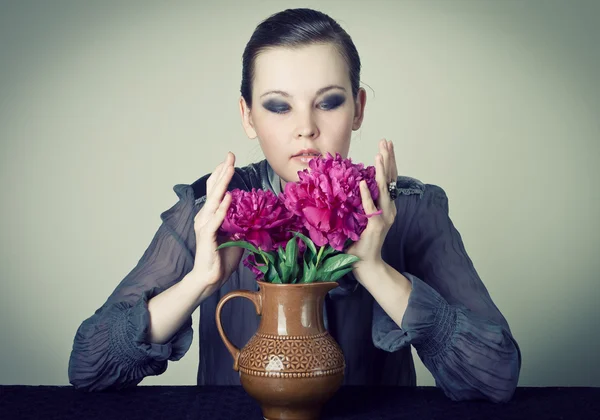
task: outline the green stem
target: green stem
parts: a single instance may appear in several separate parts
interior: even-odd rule
[[[315,269],[318,268],[318,267],[320,260],[321,257],[326,246],[327,245],[324,245],[320,247],[317,257],[317,261],[315,267]]]

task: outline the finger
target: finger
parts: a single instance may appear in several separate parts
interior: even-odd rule
[[[210,192],[207,192],[207,198],[204,206],[209,215],[213,214],[217,210],[223,199],[233,175],[235,171],[233,164],[235,161],[235,157],[233,153],[229,152],[219,178],[214,185]]]
[[[228,152],[224,161],[219,164],[215,170],[208,179],[214,179],[212,180],[218,182],[222,176],[223,175],[223,171],[228,167],[226,166],[233,166],[233,165],[235,161],[235,156],[232,152]]]
[[[389,199],[387,174],[385,173],[383,156],[379,153],[376,158],[375,168],[376,170],[376,180],[379,190],[379,196],[378,201],[380,205],[385,202],[386,198]]]
[[[234,162],[235,164],[235,156],[233,153],[229,152],[228,153],[225,160],[225,164],[222,171],[221,175],[217,182],[218,183],[226,182],[225,189],[228,185],[231,179],[231,175],[230,177],[229,175],[227,180],[225,177],[230,172],[232,176],[235,171]]]
[[[224,161],[222,169],[218,177],[217,178],[216,183],[220,183],[222,179],[229,167],[233,167],[233,164],[235,160],[235,158],[231,152],[228,152]]]
[[[365,213],[369,217],[372,215],[377,214],[378,210],[373,200],[367,185],[366,181],[362,180],[359,185],[362,203]]]
[[[229,164],[233,166],[235,162],[235,157],[234,153],[228,151],[226,159],[229,163]]]
[[[226,192],[235,170],[233,166],[228,166],[223,169],[222,174],[220,178],[215,184],[210,193],[208,193],[205,205],[210,214],[214,213],[217,209],[222,201]]]
[[[224,166],[225,162],[221,162],[214,170],[211,174],[207,180],[207,189],[206,187],[207,194],[211,191],[212,187],[216,181],[220,178],[222,170]]]
[[[220,202],[217,208],[207,224],[207,228],[212,232],[216,233],[222,224],[225,218],[230,205],[232,200],[232,195],[228,192]]]
[[[390,159],[389,169],[390,181],[396,181],[398,177],[398,172],[396,159],[394,147],[393,142],[390,140],[388,143],[389,161]]]
[[[223,171],[227,166],[230,162],[232,156],[235,162],[235,156],[230,152],[228,152],[224,161],[220,163],[210,175],[207,181],[207,196],[210,192],[214,184],[219,181],[223,174]]]
[[[386,139],[382,139],[379,144],[379,151],[382,156],[383,156],[383,165],[386,182],[390,175],[389,170],[388,163],[389,165],[389,154],[387,146],[387,142]]]

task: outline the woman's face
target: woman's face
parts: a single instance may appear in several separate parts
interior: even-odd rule
[[[298,157],[299,154],[312,154],[339,153],[346,159],[349,150],[352,131],[359,129],[362,122],[366,97],[365,89],[360,89],[356,101],[353,100],[348,68],[344,60],[332,44],[317,44],[293,49],[281,47],[269,49],[259,54],[255,62],[255,77],[252,89],[252,109],[248,108],[243,98],[240,99],[240,110],[245,131],[250,138],[258,138],[262,150],[269,163],[282,180],[282,187],[289,181],[298,181],[297,172],[308,167],[307,163],[311,156]]]

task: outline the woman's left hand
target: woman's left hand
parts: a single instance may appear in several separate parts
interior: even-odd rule
[[[353,244],[345,252],[359,257],[360,261],[354,264],[354,269],[375,264],[383,264],[381,252],[385,238],[395,219],[397,210],[388,190],[388,183],[397,180],[398,174],[392,141],[382,139],[379,144],[379,152],[375,157],[376,179],[379,190],[379,198],[374,202],[364,180],[360,183],[362,204],[367,215],[375,213],[380,209],[382,214],[370,216],[366,229],[362,233],[359,240]]]

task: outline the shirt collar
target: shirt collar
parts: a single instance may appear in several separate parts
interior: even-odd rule
[[[272,191],[275,195],[279,195],[281,192],[281,180],[279,176],[275,172],[269,163],[265,160],[266,164],[267,174],[266,185],[265,186]]]

